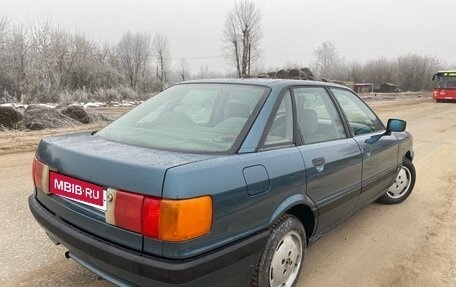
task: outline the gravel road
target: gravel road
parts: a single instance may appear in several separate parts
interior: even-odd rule
[[[417,171],[417,180],[414,192],[404,203],[394,206],[386,206],[375,203],[368,206],[344,222],[308,249],[302,274],[297,287],[316,286],[456,286],[456,123],[456,104],[447,103],[437,104],[430,101],[397,101],[372,103],[372,107],[384,121],[391,117],[406,119],[408,123],[407,130],[414,134],[415,164]],[[111,286],[107,281],[97,280],[97,276],[64,257],[65,247],[54,246],[33,218],[28,209],[27,198],[32,188],[31,171],[32,152],[0,155],[0,200],[0,286]]]

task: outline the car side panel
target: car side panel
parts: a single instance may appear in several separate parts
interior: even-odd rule
[[[305,185],[306,179],[304,165],[298,149],[294,147],[284,148],[239,155],[231,155],[172,168],[167,171],[164,184],[163,196],[167,198],[186,198],[204,195],[212,195],[214,212],[211,234],[187,242],[179,243],[163,242],[163,256],[169,258],[184,258],[194,256],[240,239],[248,235],[268,228],[271,220],[271,215],[285,199],[294,194],[305,194]],[[270,187],[264,191],[253,196],[249,195],[246,180],[243,173],[244,168],[261,165],[266,169]]]
[[[401,132],[399,133],[393,133],[393,134],[396,138],[398,142],[399,147],[398,158],[398,162],[402,162],[403,159],[408,152],[409,156],[412,161],[414,156],[413,143],[413,137],[410,133],[406,132]]]

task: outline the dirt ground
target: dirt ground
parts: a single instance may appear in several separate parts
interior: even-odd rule
[[[417,180],[414,192],[404,203],[392,207],[375,203],[366,207],[323,237],[308,249],[298,287],[313,286],[456,286],[456,152],[456,103],[434,103],[429,100],[400,100],[402,101],[376,102],[370,105],[384,121],[392,117],[405,119],[408,123],[407,128],[414,136],[415,164],[417,172]],[[8,143],[3,134],[0,138],[0,191],[0,286],[111,286],[108,282],[97,280],[97,276],[81,267],[73,261],[65,259],[63,254],[66,249],[61,246],[54,246],[32,217],[27,206],[27,196],[32,192],[31,163],[33,152],[12,153],[6,147]],[[40,136],[44,136],[47,132],[17,136],[8,142],[22,146],[21,137],[30,138],[23,141],[24,150],[32,148]],[[90,130],[98,127],[86,127]]]

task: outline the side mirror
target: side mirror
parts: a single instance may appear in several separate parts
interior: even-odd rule
[[[389,134],[392,132],[401,132],[405,131],[406,127],[406,121],[398,119],[389,119],[387,125],[386,133]]]
[[[401,132],[405,131],[406,125],[406,121],[398,119],[389,119],[387,125],[387,127],[385,133],[381,134],[375,135],[365,141],[366,143],[371,144],[375,143],[376,142],[382,137],[386,135],[390,135],[392,131],[393,132]]]

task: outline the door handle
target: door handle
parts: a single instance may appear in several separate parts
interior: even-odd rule
[[[368,146],[364,147],[363,148],[363,153],[366,154],[367,157],[370,157],[372,152],[372,147]]]
[[[314,167],[315,167],[318,172],[322,172],[324,169],[325,165],[325,161],[324,157],[320,157],[318,158],[312,159],[312,163]]]

